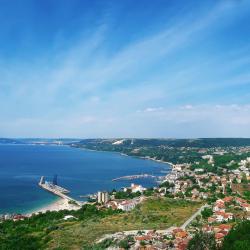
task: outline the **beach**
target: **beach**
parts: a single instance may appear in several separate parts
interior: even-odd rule
[[[78,205],[73,204],[69,204],[67,199],[59,198],[59,199],[52,203],[40,208],[34,209],[36,210],[29,212],[31,213],[26,214],[27,216],[31,216],[32,214],[36,214],[42,212],[40,213],[45,213],[47,211],[52,211],[69,210],[76,210],[80,209],[80,206]]]

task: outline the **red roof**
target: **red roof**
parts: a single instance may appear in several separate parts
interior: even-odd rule
[[[244,203],[242,203],[241,206],[244,207],[250,207],[250,204]]]
[[[232,216],[234,214],[230,213],[226,213],[222,211],[218,211],[214,213],[217,215],[219,215],[225,218],[228,218]]]
[[[222,224],[218,226],[220,229],[225,230],[229,230],[233,227],[230,225],[226,224]]]
[[[182,232],[184,230],[180,228],[177,228],[173,230],[173,234],[176,234],[178,232]]]
[[[216,233],[215,236],[216,239],[220,239],[224,238],[225,235],[222,233]]]
[[[232,197],[228,196],[230,197],[226,197],[222,200],[225,202],[231,202],[233,199],[233,197]]]
[[[184,238],[188,236],[188,233],[185,231],[181,231],[183,232],[178,232],[174,235],[178,238]]]
[[[237,197],[236,200],[237,201],[240,203],[247,203],[247,201],[241,198]]]
[[[209,217],[208,220],[209,223],[211,223],[215,221],[215,218],[211,217]]]
[[[189,240],[190,239],[183,239],[185,240],[181,240],[179,243],[178,241],[177,248],[175,249],[180,250],[185,250],[187,247]]]
[[[215,207],[224,208],[225,206],[223,202],[219,202],[215,204]]]
[[[152,239],[152,237],[148,235],[144,235],[142,236],[137,236],[136,235],[135,240],[141,241],[150,240]]]

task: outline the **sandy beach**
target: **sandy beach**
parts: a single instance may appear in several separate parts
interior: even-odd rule
[[[43,207],[37,209],[27,214],[27,216],[31,216],[32,214],[36,214],[40,212],[43,213],[45,213],[47,211],[52,211],[69,210],[76,210],[80,209],[80,206],[72,204],[69,204],[67,199],[60,198],[60,199],[50,204]]]

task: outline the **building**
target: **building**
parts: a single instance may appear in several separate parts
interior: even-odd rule
[[[109,196],[108,192],[104,191],[105,192],[98,191],[97,198],[98,203],[105,204],[109,201]]]
[[[132,183],[131,185],[131,189],[132,193],[140,192],[141,193],[146,190],[146,189],[141,186],[142,185],[137,185]]]
[[[129,211],[135,208],[135,206],[139,203],[135,200],[126,200],[122,201],[122,202],[118,204],[118,209],[120,209],[124,211]]]

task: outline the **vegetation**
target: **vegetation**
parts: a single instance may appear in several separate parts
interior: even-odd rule
[[[71,211],[49,212],[37,215],[23,221],[14,222],[12,221],[6,221],[0,225],[0,250],[37,249],[77,249],[81,248],[92,249],[102,249],[103,245],[98,246],[94,248],[90,245],[103,235],[108,233],[112,233],[125,230],[142,229],[163,229],[173,225],[180,225],[200,207],[200,203],[181,200],[174,200],[166,198],[150,198],[127,214],[120,211],[114,211],[109,209],[99,210],[93,205],[87,205],[78,211]],[[66,214],[71,214],[77,218],[75,221],[64,221],[63,219]],[[111,242],[107,241],[102,244],[109,244]],[[125,245],[125,241],[120,243]]]
[[[202,217],[205,219],[206,219],[212,215],[213,213],[212,209],[210,208],[204,208],[202,212],[201,213]]]
[[[194,236],[189,242],[187,249],[190,250],[244,250],[250,250],[250,221],[242,221],[234,227],[228,234],[229,235],[225,236],[224,240],[221,246],[216,245],[214,234],[210,234],[201,232],[201,231],[195,234]]]
[[[197,233],[196,233],[194,237],[190,240],[188,246],[187,245],[187,250],[215,250],[217,249],[216,244],[215,238],[214,234],[204,233],[201,231]]]
[[[223,250],[250,250],[250,221],[243,221],[234,227],[225,238],[223,242],[222,249]]]
[[[238,167],[237,162],[250,156],[250,153],[234,154],[236,153],[229,153],[222,155],[214,155],[214,165],[208,164],[207,160],[200,158],[204,154],[199,150],[205,148],[207,153],[215,147],[219,149],[230,147],[237,147],[250,146],[250,139],[239,139],[221,138],[219,139],[207,138],[205,139],[195,139],[193,140],[187,139],[129,139],[123,140],[123,144],[113,144],[114,140],[92,139],[83,140],[73,146],[95,150],[115,152],[123,153],[131,156],[146,157],[150,157],[158,160],[162,160],[167,162],[171,162],[175,164],[180,163],[189,163],[193,164],[192,168],[203,168],[207,172],[213,172],[218,174],[222,174],[223,169],[234,169]],[[228,165],[229,161],[232,163]]]
[[[115,199],[132,199],[136,197],[138,197],[142,194],[139,192],[132,193],[130,189],[129,189],[125,192],[121,191],[117,191],[115,194]]]
[[[68,226],[63,230],[58,230],[54,232],[52,240],[48,244],[51,249],[58,245],[63,249],[67,249],[68,246],[75,247],[76,250],[80,246],[87,247],[103,235],[126,230],[155,229],[164,229],[174,225],[180,225],[193,213],[194,213],[201,204],[194,202],[190,202],[183,200],[174,200],[165,198],[157,199],[150,198],[130,212],[113,215],[97,220],[85,220],[83,224],[76,222]]]
[[[0,223],[0,250],[6,250],[39,249],[43,249],[51,239],[50,235],[53,235],[55,231],[63,231],[67,225],[73,224],[70,222],[64,222],[63,220],[64,216],[70,214],[76,217],[80,221],[91,220],[95,220],[107,217],[116,214],[120,214],[122,211],[109,209],[103,210],[97,210],[96,206],[88,205],[84,205],[80,210],[76,211],[69,211],[65,210],[57,212],[47,212],[43,214],[39,214],[26,219],[22,221],[15,222],[11,220],[5,221],[2,223]]]

